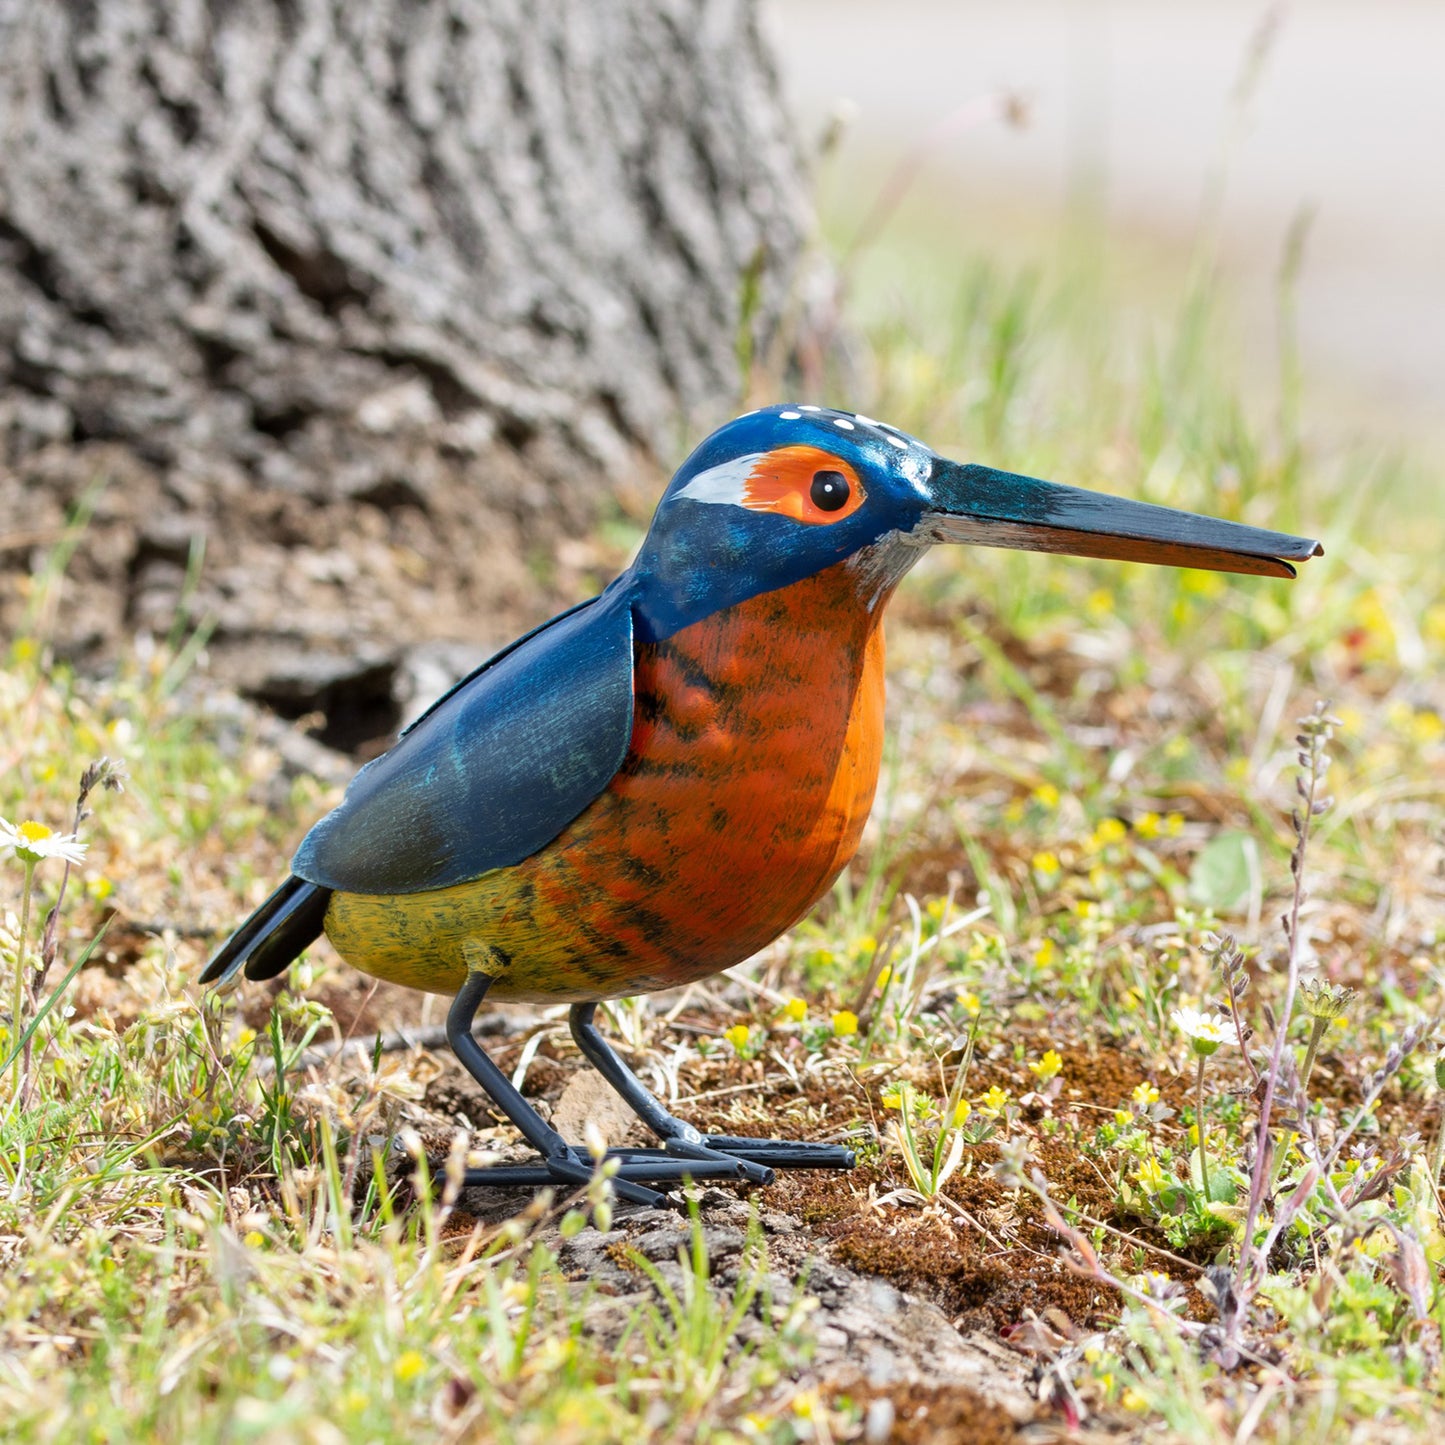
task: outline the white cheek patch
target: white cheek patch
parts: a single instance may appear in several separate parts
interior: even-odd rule
[[[701,503],[744,505],[744,492],[746,484],[753,471],[765,454],[755,453],[735,458],[707,469],[694,477],[676,494],[678,498],[687,498]]]

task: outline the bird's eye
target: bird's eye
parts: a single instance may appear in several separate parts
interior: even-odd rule
[[[820,511],[833,512],[843,508],[849,499],[850,489],[848,480],[841,472],[834,470],[819,470],[813,477],[810,492],[811,501]]]

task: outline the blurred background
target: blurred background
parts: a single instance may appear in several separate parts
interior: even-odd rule
[[[765,0],[764,19],[775,44],[787,96],[806,135],[842,128],[818,195],[830,232],[846,246],[868,216],[881,185],[920,165],[897,225],[948,231],[941,266],[973,249],[1018,261],[1055,261],[1085,226],[1096,228],[1110,281],[1121,303],[1165,312],[1203,245],[1223,278],[1243,375],[1273,375],[1279,343],[1279,278],[1288,256],[1298,269],[1294,324],[1307,371],[1306,415],[1331,432],[1445,448],[1445,85],[1445,8],[1419,0],[1335,1],[1269,6],[1246,0],[1159,4],[1141,0],[994,0],[896,0],[888,5],[831,0]]]

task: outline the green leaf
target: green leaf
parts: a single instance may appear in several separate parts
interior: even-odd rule
[[[1203,908],[1211,908],[1222,914],[1243,912],[1259,891],[1261,874],[1258,846],[1252,835],[1237,830],[1219,834],[1207,844],[1197,857],[1190,875],[1188,893],[1191,904]]]

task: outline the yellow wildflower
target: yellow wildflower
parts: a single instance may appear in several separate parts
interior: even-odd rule
[[[959,1099],[951,1122],[953,1127],[961,1127],[966,1123],[972,1112],[972,1106],[967,1099]]]
[[[802,1023],[806,1017],[807,1011],[807,1004],[802,998],[791,998],[783,1005],[782,1012],[785,1017],[795,1023]]]
[[[1194,569],[1189,569],[1181,572],[1179,576],[1179,583],[1181,591],[1205,598],[1212,598],[1220,595],[1224,590],[1224,584],[1214,572]]]
[[[1031,795],[1033,799],[1045,808],[1051,810],[1058,807],[1060,800],[1060,794],[1058,789],[1053,783],[1045,782],[1034,788]]]
[[[791,1402],[792,1412],[801,1419],[810,1420],[814,1417],[818,1409],[819,1401],[817,1393],[811,1390],[799,1393]]]
[[[1147,1107],[1159,1102],[1161,1096],[1158,1088],[1148,1081],[1144,1081],[1137,1085],[1132,1092],[1131,1097],[1134,1103],[1142,1107]]]
[[[880,1097],[883,1108],[891,1110],[900,1110],[902,1106],[902,1091],[898,1085],[889,1085],[882,1090]]]
[[[893,972],[891,966],[885,965],[879,972],[876,982],[876,986],[880,992],[886,989],[891,980]]]
[[[1055,944],[1051,938],[1043,938],[1035,948],[1034,957],[1035,965],[1042,968],[1047,968],[1054,962],[1057,952]]]
[[[859,1023],[857,1014],[851,1010],[846,1009],[835,1012],[832,1017],[832,1030],[835,1036],[842,1037],[857,1035]]]
[[[394,1363],[393,1372],[397,1380],[406,1383],[420,1376],[426,1370],[427,1360],[418,1350],[410,1349],[399,1355]]]
[[[960,1006],[969,1017],[977,1017],[981,1011],[981,1001],[975,993],[965,991],[958,994],[957,1001]]]
[[[1133,1115],[1131,1111],[1123,1108],[1119,1108],[1114,1111],[1114,1119],[1117,1125],[1122,1127],[1131,1124],[1133,1120]]]
[[[979,1101],[980,1108],[994,1115],[1002,1114],[1008,1105],[1010,1097],[1008,1091],[995,1083]]]
[[[1162,820],[1159,814],[1151,810],[1144,813],[1137,818],[1134,823],[1134,829],[1139,836],[1146,839],[1153,839],[1160,835]]]
[[[1110,816],[1101,820],[1094,830],[1091,841],[1096,848],[1111,846],[1123,841],[1127,834],[1127,827],[1118,818]]]
[[[1055,1049],[1049,1048],[1040,1059],[1027,1065],[1029,1069],[1041,1083],[1047,1083],[1059,1074],[1063,1066],[1063,1061],[1061,1056]]]
[[[266,1236],[259,1231],[255,1230],[251,1230],[244,1237],[243,1242],[247,1248],[254,1249],[258,1249],[264,1246],[266,1242]]]
[[[1169,1178],[1155,1156],[1149,1155],[1140,1165],[1135,1174],[1136,1181],[1150,1194],[1156,1193],[1169,1182]]]
[[[1058,857],[1053,851],[1041,850],[1033,854],[1031,860],[1031,866],[1036,873],[1050,877],[1056,876],[1061,872]]]
[[[723,1031],[723,1038],[732,1046],[734,1050],[740,1052],[746,1045],[750,1036],[750,1027],[744,1023],[737,1023]]]

